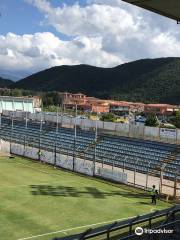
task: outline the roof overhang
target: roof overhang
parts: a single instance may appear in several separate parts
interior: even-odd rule
[[[180,22],[180,0],[121,0],[123,1],[140,7],[151,11],[159,14],[170,18],[176,20],[179,24]]]

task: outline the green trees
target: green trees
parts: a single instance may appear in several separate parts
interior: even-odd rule
[[[45,92],[50,91],[58,91],[62,92],[67,91],[75,93],[80,92],[84,93],[89,96],[92,96],[104,99],[110,99],[151,103],[167,103],[180,104],[180,58],[160,58],[158,59],[145,59],[132,62],[112,68],[99,68],[86,65],[68,66],[60,66],[51,68],[32,75],[11,85],[11,88],[31,89],[35,91],[41,91]],[[55,105],[55,98],[54,103]]]
[[[177,111],[175,115],[171,120],[172,124],[173,124],[177,127],[175,128],[180,128],[180,111]]]
[[[11,90],[11,96],[17,97],[21,97],[23,94],[22,95],[22,90],[20,89],[15,89],[17,88]]]
[[[157,127],[158,125],[158,121],[156,115],[152,113],[153,114],[149,114],[145,122],[145,126]]]
[[[100,119],[102,121],[110,122],[114,122],[116,118],[115,118],[114,114],[110,113],[109,113],[102,115]]]

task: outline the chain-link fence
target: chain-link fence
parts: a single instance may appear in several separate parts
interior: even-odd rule
[[[37,160],[45,162],[52,165],[91,176],[95,176],[118,182],[122,182],[129,185],[145,189],[150,189],[154,184],[160,193],[176,198],[180,197],[180,175],[176,167],[177,163],[171,166],[174,168],[169,170],[169,164],[177,159],[170,158],[175,150],[174,146],[170,152],[169,151],[170,157],[164,159],[171,162],[165,163],[161,160],[158,168],[149,160],[145,163],[148,153],[145,157],[146,152],[138,153],[141,149],[142,142],[133,143],[132,148],[136,148],[136,143],[138,147],[136,153],[134,150],[130,154],[131,144],[130,140],[124,139],[127,141],[126,146],[126,150],[121,151],[121,146],[126,144],[124,142],[116,144],[120,137],[113,138],[109,138],[109,136],[101,132],[96,126],[95,131],[86,131],[78,130],[78,128],[63,128],[61,123],[53,124],[27,120],[20,121],[16,119],[6,119],[2,119],[0,134],[6,141],[10,142],[10,149],[11,153]],[[111,146],[113,149],[113,144],[115,147],[112,152]],[[172,147],[171,145],[167,145],[167,147]],[[156,143],[152,146],[156,147]],[[154,157],[157,158],[156,154]],[[136,156],[137,153],[139,157]]]

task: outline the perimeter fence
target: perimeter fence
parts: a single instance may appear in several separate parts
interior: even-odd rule
[[[136,187],[149,190],[154,184],[160,193],[177,199],[180,198],[180,173],[177,171],[180,170],[180,158],[179,147],[174,144],[164,144],[156,142],[145,141],[124,137],[111,136],[108,134],[101,133],[96,127],[96,131],[82,130],[76,127],[72,128],[68,128],[62,127],[61,123],[56,124],[52,124],[28,120],[28,121],[16,119],[2,118],[0,133],[0,138],[10,143],[10,153],[26,157],[53,165],[53,166],[62,168],[87,175],[106,179],[120,183],[124,183]],[[38,154],[41,150],[41,155]]]

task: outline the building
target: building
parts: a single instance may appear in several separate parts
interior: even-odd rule
[[[72,93],[65,92],[63,93],[59,93],[60,102],[65,108],[70,109],[74,109],[76,105],[78,110],[91,112],[100,113],[105,113],[109,112],[109,104],[108,100],[103,100],[96,98],[92,97],[88,97],[85,95],[81,93],[72,94]]]
[[[84,94],[80,93],[72,94],[74,93],[63,92],[59,92],[59,96],[60,102],[65,108],[70,109],[74,109],[77,104],[77,106],[78,110],[85,111],[87,111],[97,113],[106,113],[110,112],[120,116],[129,115],[130,112],[143,112],[144,110],[144,104],[142,103],[136,103],[123,101],[105,100],[100,99],[93,97],[89,97]]]
[[[135,113],[139,112],[139,113],[144,111],[144,105],[146,105],[142,103],[138,103],[123,101],[111,101],[109,105],[109,112],[113,113],[117,115],[122,116],[128,115],[131,113],[129,112]]]
[[[110,103],[109,108],[109,112],[119,116],[122,116],[129,115],[130,111],[130,103],[126,102],[119,102],[118,101]]]
[[[152,114],[154,114],[158,116],[169,116],[173,115],[173,113],[179,110],[179,107],[174,105],[166,104],[146,104],[144,107],[144,112],[146,115],[154,113]]]
[[[144,108],[145,104],[144,103],[132,102],[130,104],[130,111],[133,113],[140,113],[144,112]]]
[[[41,111],[41,98],[37,97],[38,96],[32,97],[20,97],[4,96],[0,96],[0,112],[1,114],[4,110],[13,111],[23,111],[33,113]]]
[[[87,99],[86,95],[85,95],[81,93],[76,93],[76,94],[65,92],[60,92],[58,93],[59,99],[60,104],[66,105],[71,104],[69,105],[74,104],[75,106],[75,104],[79,105],[77,104],[82,104],[86,103],[86,97]]]
[[[89,97],[84,94],[80,93],[72,94],[74,93],[62,92],[64,93],[59,93],[60,101],[63,106],[68,109],[75,109],[76,105],[78,110],[91,112],[98,113],[107,113],[109,112],[119,116],[128,116],[132,113],[138,115],[138,113],[144,113],[147,115],[151,113],[154,113],[155,115],[164,117],[166,116],[170,116],[175,112],[180,109],[178,106],[167,104],[147,104],[136,102],[118,101],[108,100],[104,100],[93,97]]]
[[[109,111],[109,101],[107,100],[102,100],[97,98],[91,97],[87,97],[87,102],[91,107],[91,112],[98,113],[108,113]]]

